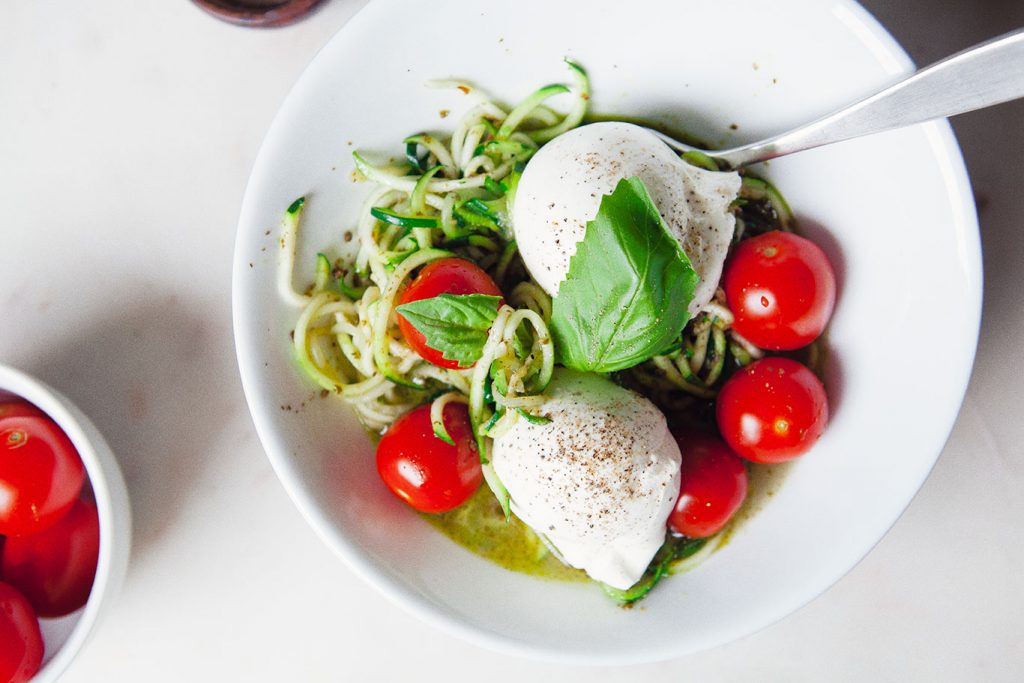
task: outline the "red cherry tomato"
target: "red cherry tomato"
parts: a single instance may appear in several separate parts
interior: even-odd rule
[[[791,233],[772,231],[739,243],[726,265],[723,284],[728,304],[735,316],[734,330],[759,347],[775,350],[792,350],[807,345],[823,332],[833,312],[836,295],[835,277],[830,263],[822,250],[811,241]]]
[[[0,420],[9,417],[38,416],[46,416],[43,412],[32,404],[24,401],[13,401],[0,403]]]
[[[14,536],[38,532],[55,523],[71,506],[81,490],[85,477],[84,466],[72,443],[56,423],[46,417],[28,415],[0,418],[0,534]]]
[[[383,435],[377,447],[376,456],[378,472],[385,483],[393,493],[417,510],[432,513],[444,512],[456,508],[470,497],[482,482],[482,472],[466,405],[457,403],[448,403],[443,412],[444,425],[455,446],[448,444],[435,435],[431,425],[429,404],[414,409],[396,420]]]
[[[44,651],[44,645],[38,621],[30,603],[23,595],[10,585],[0,582],[0,681],[12,683],[23,683],[29,681],[39,669]]]
[[[739,455],[754,462],[771,464],[790,460],[807,452],[824,431],[829,416],[828,401],[823,385],[807,367],[796,361],[787,358],[771,357],[757,361],[735,373],[725,384],[719,394],[716,407],[717,422],[724,440]]]
[[[399,305],[445,294],[465,295],[472,294],[483,294],[502,297],[502,292],[486,272],[471,262],[458,258],[448,258],[432,262],[425,266],[400,297]],[[443,368],[454,369],[461,367],[458,361],[445,359],[441,352],[428,346],[425,337],[399,313],[397,317],[400,330],[408,343],[422,358],[435,365]]]
[[[747,470],[742,460],[728,448],[722,440],[711,435],[693,433],[676,437],[682,456],[680,495],[668,519],[668,526],[673,532],[692,538],[703,538],[716,534],[724,527],[746,498],[748,482]]]
[[[59,617],[71,613],[84,605],[88,599],[96,572],[99,549],[99,521],[96,507],[90,502],[78,500],[56,524],[40,532],[31,535],[8,538],[0,558],[0,578],[21,590],[41,617]]]

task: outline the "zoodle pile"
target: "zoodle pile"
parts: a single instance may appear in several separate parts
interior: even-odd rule
[[[369,431],[379,435],[416,409],[429,410],[429,425],[437,440],[454,446],[458,439],[449,417],[453,405],[464,405],[482,475],[507,521],[511,515],[510,496],[491,464],[492,443],[520,420],[542,425],[549,419],[539,412],[558,360],[551,332],[552,297],[533,280],[518,253],[511,218],[519,180],[529,160],[543,144],[583,123],[590,98],[589,77],[579,65],[566,61],[574,82],[542,87],[511,108],[503,107],[471,84],[451,80],[432,84],[464,92],[468,104],[447,140],[424,132],[404,139],[405,160],[399,165],[374,165],[357,152],[352,155],[359,175],[374,184],[350,236],[359,245],[354,260],[326,252],[317,255],[315,281],[300,291],[293,284],[296,245],[305,199],[300,197],[285,211],[278,285],[282,296],[299,310],[291,340],[299,367],[321,388],[346,400]],[[687,323],[673,344],[636,366],[612,373],[613,380],[648,397],[676,422],[707,425],[717,395],[729,377],[765,355],[761,348],[734,329],[735,317],[721,286],[712,301]],[[745,173],[738,198],[730,208],[736,219],[735,242],[793,230],[793,215],[782,196],[766,181]],[[628,592],[605,587],[620,602],[632,602],[703,547],[707,540],[670,533],[642,581]],[[415,293],[421,273],[447,267],[451,259],[465,260],[485,273],[497,288],[477,287],[478,297],[459,298],[460,291]],[[435,330],[448,326],[456,314],[466,338],[448,342],[444,356],[430,348]],[[714,161],[697,151],[683,155],[693,165],[717,171]],[[554,97],[570,104],[563,114],[549,105]]]
[[[469,84],[451,81],[433,84],[459,89],[475,101],[460,118],[448,142],[423,133],[404,139],[407,169],[373,166],[358,153],[353,154],[358,172],[378,186],[367,199],[355,232],[360,246],[354,264],[337,263],[319,253],[316,280],[307,294],[292,290],[292,266],[298,225],[305,200],[300,197],[286,212],[284,232],[285,267],[280,270],[283,295],[303,309],[293,334],[296,356],[305,372],[324,389],[337,393],[349,402],[367,429],[378,433],[411,409],[431,399],[433,423],[440,438],[447,438],[441,416],[447,402],[467,402],[485,479],[508,514],[508,495],[497,479],[487,457],[489,441],[518,418],[533,419],[528,409],[538,404],[554,368],[554,354],[546,322],[551,312],[551,298],[529,278],[516,252],[509,217],[517,183],[525,164],[541,144],[582,123],[591,91],[585,70],[568,61],[576,85],[548,85],[507,111]],[[425,361],[398,332],[394,311],[400,290],[414,271],[430,262],[453,257],[465,258],[482,268],[509,296],[490,329],[480,361],[470,368],[442,368]],[[558,114],[543,102],[562,93],[572,94],[574,105],[567,114]]]

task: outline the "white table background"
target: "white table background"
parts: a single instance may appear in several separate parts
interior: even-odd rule
[[[373,680],[606,681],[675,680],[710,681],[1020,680],[1024,675],[1024,371],[1022,365],[1024,265],[1024,101],[964,116],[954,121],[978,198],[986,269],[984,320],[973,378],[955,430],[933,473],[901,520],[863,562],[827,593],[780,623],[741,641],[684,659],[630,668],[602,669],[549,665],[492,654],[422,624],[363,584],[314,536],[279,485],[255,436],[242,394],[231,337],[230,278],[236,219],[245,183],[261,140],[287,90],[321,45],[364,4],[363,0],[332,0],[316,15],[290,28],[261,31],[234,27],[209,18],[186,0],[2,0],[0,18],[0,360],[35,374],[70,396],[101,427],[119,457],[132,496],[136,534],[128,578],[112,613],[65,677],[66,681],[293,680]],[[1024,1],[871,0],[868,5],[922,64],[1024,23]]]

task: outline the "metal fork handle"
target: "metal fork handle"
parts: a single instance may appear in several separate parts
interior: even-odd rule
[[[1024,97],[1024,27],[958,53],[923,69],[875,94],[798,128],[755,143],[708,154],[731,169],[828,144],[966,112]],[[677,142],[669,145],[681,151],[692,149]]]

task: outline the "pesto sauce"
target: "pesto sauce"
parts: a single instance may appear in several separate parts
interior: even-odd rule
[[[466,503],[449,512],[438,514],[421,513],[422,517],[452,540],[470,551],[507,569],[548,579],[563,581],[590,581],[584,572],[567,566],[557,559],[531,529],[514,515],[507,522],[495,497],[486,486],[481,486]]]

